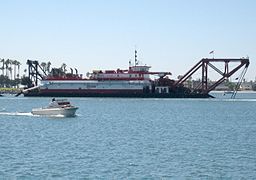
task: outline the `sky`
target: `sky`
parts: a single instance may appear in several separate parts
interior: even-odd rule
[[[26,59],[44,62],[52,61],[53,67],[60,67],[63,62],[73,68],[77,68],[81,74],[97,69],[127,69],[129,60],[134,60],[134,49],[138,50],[138,60],[142,63],[152,66],[152,71],[165,71],[172,72],[174,80],[179,75],[185,74],[189,69],[201,59],[213,57],[208,53],[213,50],[215,58],[238,58],[250,56],[250,66],[246,75],[246,80],[255,80],[256,74],[256,1],[252,0],[158,0],[34,0],[0,0],[0,58],[16,59],[22,63],[22,68],[26,68]]]

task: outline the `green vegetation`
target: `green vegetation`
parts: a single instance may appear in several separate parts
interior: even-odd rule
[[[0,94],[7,93],[11,93],[11,94],[19,92],[19,85],[21,84],[20,73],[20,67],[21,63],[20,62],[16,60],[6,59],[0,59],[0,71],[2,71],[1,75],[0,76]]]
[[[253,84],[252,89],[254,91],[256,91],[256,84]]]
[[[0,87],[11,88],[11,87],[15,87],[17,88],[21,81],[20,78],[20,67],[21,63],[20,62],[16,60],[6,59],[0,59],[0,69],[2,72],[2,74],[0,76]]]
[[[9,78],[8,76],[0,75],[0,87],[2,88],[4,87],[9,88],[14,87],[18,87],[21,82],[21,80],[17,78],[13,80],[9,79]]]
[[[0,88],[0,94],[16,94],[21,91],[19,90],[21,89],[16,88]]]
[[[230,89],[228,90],[234,90],[236,86],[236,83],[228,81],[224,84]]]

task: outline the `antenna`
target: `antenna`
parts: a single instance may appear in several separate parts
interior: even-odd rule
[[[137,54],[137,50],[135,48],[135,66],[138,65]]]
[[[214,55],[215,51],[213,50],[208,53],[211,54],[212,54],[214,60]]]

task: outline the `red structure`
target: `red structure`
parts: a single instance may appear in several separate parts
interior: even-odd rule
[[[231,76],[241,68],[244,67],[244,68],[239,79],[241,82],[246,72],[249,65],[249,59],[247,58],[233,59],[214,59],[216,58],[209,59],[205,58],[201,60],[183,76],[179,80],[174,83],[174,86],[179,86],[184,83],[187,79],[197,72],[201,70],[201,83],[199,88],[193,89],[204,93],[208,93],[213,90],[219,85]],[[217,80],[214,84],[210,85],[209,86],[208,79],[208,74],[209,68],[211,68],[215,71],[221,75],[221,78]],[[222,71],[213,64],[215,63],[222,63],[224,66],[224,72]],[[230,66],[231,63],[236,63],[236,66],[232,68]]]

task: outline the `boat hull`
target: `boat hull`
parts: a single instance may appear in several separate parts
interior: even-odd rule
[[[33,97],[33,96],[38,97],[102,97],[121,98],[212,98],[214,97],[206,93],[140,93],[136,92],[132,93],[92,93],[73,91],[75,92],[70,91],[72,92],[30,92],[26,94],[24,94],[24,96]]]
[[[75,116],[75,113],[78,108],[76,107],[68,107],[66,108],[42,108],[32,109],[32,112],[30,112],[34,115],[47,116],[55,116],[59,115],[67,117],[71,117]]]
[[[175,87],[168,85],[150,82],[149,80],[125,81],[126,80],[119,81],[107,80],[103,81],[93,80],[79,80],[75,81],[55,80],[43,80],[42,85],[36,88],[26,91],[25,96],[31,96],[54,97],[111,97],[116,98],[120,97],[129,98],[207,98],[211,97],[208,93],[200,92],[192,92],[189,88],[183,87]]]

